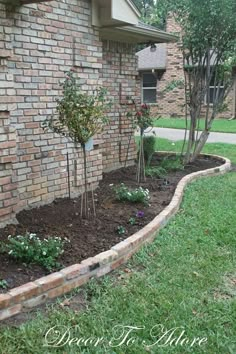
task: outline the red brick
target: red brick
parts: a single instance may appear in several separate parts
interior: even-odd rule
[[[13,289],[9,291],[10,296],[11,294],[12,299],[12,303],[16,303],[14,304],[21,302],[30,298],[37,295],[39,292],[39,288],[35,283],[31,282],[29,282],[29,283]]]
[[[3,204],[4,204],[4,207],[12,206],[17,204],[18,200],[18,198],[13,198],[11,199],[5,200]]]
[[[22,308],[22,305],[20,304],[16,304],[18,305],[15,305],[5,310],[1,311],[0,312],[0,321],[11,317],[15,315],[16,315],[21,312]]]
[[[12,207],[7,207],[9,208],[1,208],[0,211],[0,217],[3,216],[7,215],[12,213]]]
[[[55,288],[59,286],[64,283],[64,278],[62,274],[58,272],[41,278],[35,281],[35,282],[41,289],[41,293],[44,292],[48,291],[50,289]]]
[[[9,183],[11,184],[4,185],[3,188],[3,192],[7,192],[10,191],[18,189],[17,188],[17,183]]]
[[[0,178],[0,184],[1,186],[11,183],[11,177],[2,177],[4,178]]]
[[[0,294],[0,310],[5,308],[9,306],[7,305],[9,305],[11,300],[11,296],[8,294]]]
[[[60,271],[67,280],[71,280],[72,279],[86,274],[87,272],[88,274],[88,266],[80,264],[76,264],[71,266],[64,269]]]

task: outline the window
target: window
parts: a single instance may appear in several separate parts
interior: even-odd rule
[[[221,82],[215,83],[215,74],[213,74],[213,75],[210,82],[209,87],[209,102],[212,106],[214,104],[217,92],[218,92],[218,87],[219,89],[218,97],[222,97],[223,91],[224,90],[224,86],[223,82]],[[206,98],[206,104],[207,102],[207,96]]]
[[[156,103],[157,87],[157,78],[155,74],[150,72],[151,73],[143,73],[142,78],[142,102],[147,103]]]

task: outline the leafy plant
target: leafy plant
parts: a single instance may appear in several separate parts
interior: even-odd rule
[[[147,167],[146,170],[146,174],[148,177],[155,178],[155,177],[158,178],[162,178],[167,174],[167,170],[164,168],[160,166],[153,166],[151,167]]]
[[[69,240],[65,239],[64,240],[59,237],[49,237],[42,240],[33,233],[26,233],[26,235],[19,235],[12,237],[10,234],[8,237],[8,243],[4,245],[5,251],[12,257],[20,261],[28,264],[33,263],[38,264],[44,267],[49,270],[52,270],[53,268],[57,268],[61,265],[55,260],[65,251],[63,249],[65,242],[69,242]]]
[[[8,282],[6,280],[2,279],[1,281],[0,279],[0,288],[5,289],[9,288],[8,287]]]
[[[162,168],[168,172],[168,171],[172,171],[183,170],[184,168],[183,162],[182,161],[180,157],[166,157],[161,161],[160,166]]]
[[[119,235],[121,235],[126,233],[126,229],[122,226],[118,226],[116,230]]]
[[[78,79],[74,75],[74,69],[72,69],[67,73],[65,81],[61,85],[63,89],[62,98],[57,100],[57,118],[52,117],[44,123],[46,127],[57,133],[70,138],[73,142],[76,148],[77,148],[81,145],[83,153],[84,165],[84,178],[85,196],[81,200],[81,217],[89,218],[90,211],[88,199],[87,161],[86,150],[85,144],[97,133],[101,132],[103,125],[109,121],[105,113],[106,109],[108,109],[109,105],[105,98],[106,94],[106,90],[100,87],[96,92],[90,93],[82,91]],[[95,204],[93,199],[94,217],[95,215]]]
[[[150,198],[148,189],[144,189],[141,187],[134,189],[130,189],[123,183],[122,183],[118,186],[114,187],[114,188],[116,195],[116,199],[120,201],[128,201],[132,203],[142,203],[147,204]]]
[[[129,224],[133,226],[134,225],[136,224],[136,218],[132,217],[129,219]]]
[[[142,104],[140,108],[136,111],[136,114],[135,114],[138,127],[143,131],[149,127],[153,125],[153,119],[150,113],[150,106],[149,106],[145,103],[143,104]]]

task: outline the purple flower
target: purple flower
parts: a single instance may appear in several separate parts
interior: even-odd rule
[[[144,212],[143,211],[139,211],[136,213],[136,217],[140,218],[144,217]]]

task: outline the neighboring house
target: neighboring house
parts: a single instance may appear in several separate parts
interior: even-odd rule
[[[27,207],[49,203],[56,198],[67,196],[66,154],[69,153],[72,193],[76,195],[82,192],[83,179],[82,154],[78,155],[68,140],[52,133],[45,133],[42,128],[42,124],[47,117],[55,113],[56,99],[62,93],[58,82],[65,77],[64,73],[74,66],[81,80],[84,90],[92,91],[100,85],[107,88],[109,97],[115,101],[109,113],[110,123],[105,129],[104,133],[94,138],[94,145],[88,156],[89,172],[89,182],[95,188],[102,177],[103,172],[121,167],[125,159],[130,133],[132,128],[126,117],[127,105],[131,102],[129,98],[140,97],[140,90],[135,52],[135,46],[139,43],[174,41],[174,37],[164,32],[158,31],[139,22],[140,13],[130,0],[59,0],[53,1],[21,0],[0,0],[0,227],[8,222],[13,221],[17,212]],[[132,165],[136,154],[133,140],[127,162]],[[77,165],[73,162],[77,159]]]
[[[178,87],[173,90],[168,92],[164,92],[165,88],[174,80],[180,81],[184,80],[183,63],[183,58],[177,42],[173,43],[163,44],[156,44],[156,47],[150,46],[142,50],[137,53],[138,59],[138,66],[140,74],[141,84],[141,97],[142,101],[151,104],[153,112],[162,117],[183,117],[184,115],[185,94],[184,87]],[[227,99],[227,110],[218,116],[229,118],[236,116],[236,76],[233,72],[235,78],[234,81],[234,85]],[[173,18],[169,17],[167,21],[167,32],[172,33],[176,33],[180,31],[180,27],[176,23]],[[212,99],[213,87],[210,91],[210,99]]]

